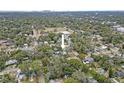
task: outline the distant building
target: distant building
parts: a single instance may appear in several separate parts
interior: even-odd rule
[[[12,65],[17,63],[17,60],[9,60],[8,62],[7,60],[5,64],[8,65]]]
[[[83,60],[82,60],[84,64],[86,64],[94,62],[94,59],[90,57],[87,57]]]
[[[115,31],[122,32],[124,33],[124,27],[123,27],[119,25],[115,25],[117,26],[113,26],[113,28]]]
[[[124,27],[121,27],[117,28],[117,31],[122,32],[124,32]]]
[[[116,77],[124,78],[124,72],[122,71],[116,71],[114,74],[115,78]]]
[[[9,40],[0,40],[0,50],[7,48],[8,48],[8,45],[9,47],[13,45],[13,43]]]

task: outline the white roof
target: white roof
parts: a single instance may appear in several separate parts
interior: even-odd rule
[[[124,32],[124,27],[119,27],[121,28],[117,28],[117,32],[118,31]]]
[[[106,49],[108,47],[104,45],[101,46],[102,49]]]
[[[119,25],[116,25],[112,27],[117,28],[122,27]]]
[[[65,34],[69,34],[71,33],[67,31],[63,31],[61,33]]]
[[[17,63],[17,60],[8,60],[10,61],[6,61],[6,65],[9,65]]]

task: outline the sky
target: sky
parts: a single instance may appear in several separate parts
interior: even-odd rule
[[[40,11],[44,10],[59,11],[94,11],[99,10],[97,11],[102,10],[124,10],[124,0],[0,0],[0,11]]]

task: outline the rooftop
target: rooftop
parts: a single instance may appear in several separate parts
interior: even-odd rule
[[[72,34],[70,32],[66,31],[61,31],[62,34],[69,34],[67,35]]]

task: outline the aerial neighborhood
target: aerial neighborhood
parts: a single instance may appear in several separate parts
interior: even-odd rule
[[[10,13],[6,12],[4,13],[0,12],[0,82],[7,83],[12,83],[10,82],[17,83],[123,83],[124,81],[124,12],[99,12],[95,11],[93,12],[38,12],[32,13],[34,12],[23,13],[23,12],[18,15],[18,13]]]

